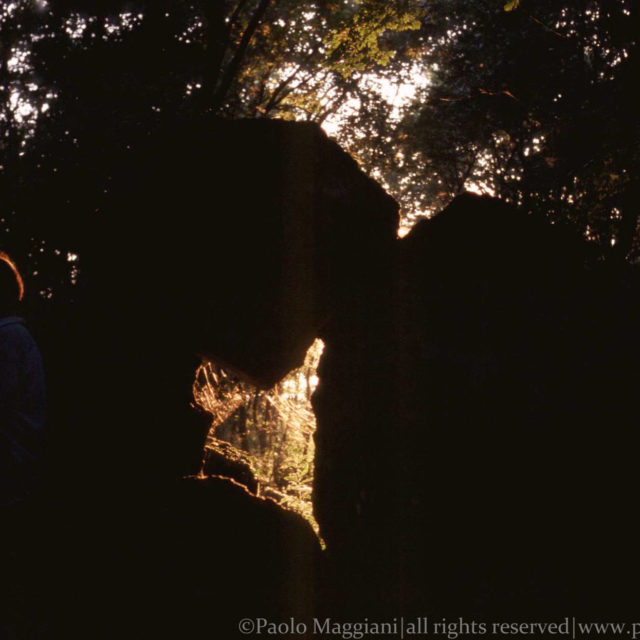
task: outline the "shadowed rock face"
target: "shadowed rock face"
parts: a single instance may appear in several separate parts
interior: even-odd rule
[[[614,524],[616,514],[632,503],[635,490],[633,455],[637,412],[631,388],[638,383],[638,349],[631,337],[638,317],[637,283],[629,272],[605,273],[587,266],[587,248],[573,234],[491,198],[463,195],[433,219],[422,222],[397,245],[397,259],[387,309],[380,324],[371,319],[360,339],[349,338],[353,318],[327,336],[315,404],[318,417],[318,476],[314,497],[322,530],[335,557],[341,594],[336,600],[364,613],[384,604],[390,615],[402,611],[486,617],[560,615],[566,610],[630,614],[637,553],[626,528]]]
[[[128,264],[120,280],[131,293],[135,305],[139,291],[148,291],[151,304],[190,330],[190,339],[197,351],[220,361],[261,387],[270,387],[301,363],[309,345],[336,312],[336,302],[366,284],[367,266],[375,260],[381,248],[391,244],[398,224],[397,205],[376,183],[365,176],[351,158],[314,125],[279,121],[247,121],[204,121],[161,139],[139,153],[147,161],[144,172],[126,183],[122,198],[116,193],[111,213],[128,232],[123,240],[116,224],[117,243],[127,247],[127,259],[136,265],[133,271]],[[109,269],[104,279],[113,282],[113,269]],[[129,285],[132,270],[139,286]],[[126,211],[119,210],[127,199]]]
[[[53,421],[50,463],[57,480],[50,503],[61,529],[51,535],[75,587],[57,590],[51,601],[79,601],[84,612],[71,628],[105,617],[104,603],[110,602],[109,620],[100,631],[111,638],[126,617],[160,637],[170,629],[183,638],[209,637],[212,630],[235,638],[238,619],[249,616],[309,619],[318,600],[319,544],[311,529],[300,517],[216,479],[175,479],[199,469],[209,419],[191,408],[193,376],[201,354],[209,356],[264,388],[300,364],[314,337],[343,323],[348,308],[360,328],[375,309],[370,305],[392,252],[398,218],[396,203],[359,171],[354,161],[314,126],[282,122],[200,122],[168,131],[118,157],[104,209],[82,229],[75,228],[83,271],[76,302],[51,315],[40,334],[48,372]]]
[[[161,490],[137,492],[132,484],[125,494],[112,494],[107,500],[100,492],[84,503],[62,501],[60,497],[28,524],[21,563],[7,571],[3,565],[2,587],[8,575],[29,599],[21,608],[28,619],[42,622],[42,631],[25,637],[82,639],[90,628],[92,638],[108,640],[115,638],[185,638],[193,640],[209,637],[242,638],[237,625],[242,618],[296,619],[310,620],[316,612],[318,576],[322,559],[319,543],[309,524],[297,514],[284,510],[271,500],[257,499],[237,484],[221,478],[187,478]]]
[[[575,440],[577,423],[569,417],[582,411],[574,406],[578,351],[584,337],[579,326],[586,301],[585,255],[581,242],[563,231],[494,199],[463,195],[433,219],[421,223],[400,243],[398,336],[399,378],[397,401],[400,449],[406,462],[402,475],[401,549],[413,562],[405,568],[414,606],[420,604],[419,587],[426,580],[415,567],[429,567],[429,583],[437,586],[428,598],[437,609],[451,613],[458,607],[475,615],[524,612],[557,595],[558,584],[548,580],[559,550],[549,531],[549,516],[562,529],[569,520],[560,514],[567,495],[560,498],[571,447]],[[505,606],[506,595],[514,600]]]
[[[342,300],[369,286],[371,272],[381,252],[388,252],[394,238],[398,222],[397,205],[380,187],[361,172],[353,160],[315,126],[296,123],[276,122],[266,123],[246,121],[225,127],[223,139],[225,163],[218,177],[222,202],[215,202],[220,213],[209,221],[213,227],[206,243],[209,257],[203,267],[210,267],[212,263],[224,274],[212,299],[215,303],[204,320],[203,349],[212,356],[225,362],[262,387],[272,386],[294,367],[300,365],[308,348],[324,326],[336,319]],[[203,287],[207,278],[205,268]]]
[[[397,204],[359,170],[354,161],[314,125],[273,121],[224,122],[204,119],[158,135],[123,154],[116,166],[104,210],[88,224],[82,236],[83,296],[71,315],[63,321],[68,347],[58,354],[61,388],[58,397],[70,399],[62,410],[77,427],[68,444],[84,437],[82,424],[88,419],[99,424],[103,437],[91,463],[127,458],[128,467],[149,474],[195,472],[199,466],[207,422],[190,409],[193,374],[200,356],[207,356],[261,387],[269,387],[302,362],[307,349],[324,327],[336,321],[345,299],[369,299],[380,259],[392,246],[398,221]],[[147,424],[147,428],[133,429],[131,424]]]
[[[632,502],[634,434],[637,418],[637,285],[627,271],[608,273],[586,268],[584,245],[563,231],[490,198],[462,195],[437,217],[419,224],[406,239],[396,241],[397,205],[351,159],[313,125],[269,121],[221,122],[201,121],[160,135],[121,159],[101,221],[85,230],[82,250],[86,293],[57,336],[49,357],[55,406],[70,435],[59,447],[61,459],[73,461],[69,472],[95,464],[108,481],[131,485],[175,477],[198,468],[208,419],[190,410],[192,376],[200,354],[208,356],[260,386],[268,387],[302,362],[305,351],[317,336],[326,342],[313,404],[318,419],[314,507],[327,547],[326,613],[408,612],[476,615],[559,614],[600,606],[599,611],[622,611],[634,592],[626,582],[637,562],[627,529],[610,523]],[[197,490],[198,504],[219,504],[226,522],[237,513],[212,488]],[[237,508],[257,515],[254,502]],[[290,535],[311,550],[299,532]],[[250,521],[259,533],[261,515]]]

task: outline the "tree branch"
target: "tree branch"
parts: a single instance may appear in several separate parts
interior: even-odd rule
[[[251,40],[261,21],[271,1],[272,0],[260,0],[259,5],[250,20],[246,28],[236,51],[225,71],[221,81],[212,99],[212,105],[215,110],[222,106],[231,86],[239,71]]]

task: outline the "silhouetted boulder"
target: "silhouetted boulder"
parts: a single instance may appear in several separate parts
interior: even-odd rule
[[[249,495],[242,487],[220,478],[186,480],[178,485],[169,509],[163,535],[172,541],[173,555],[168,557],[160,545],[157,549],[157,562],[165,562],[165,568],[174,582],[167,604],[180,611],[180,617],[174,621],[177,637],[190,637],[209,628],[232,637],[239,637],[238,624],[241,619],[264,617],[274,620],[288,619],[292,616],[300,620],[311,620],[316,612],[321,555],[319,542],[311,527],[301,516],[278,506],[274,502]]]
[[[254,497],[235,482],[218,478],[188,478],[167,486],[163,490],[118,496],[119,500],[97,501],[69,511],[68,504],[49,513],[48,535],[42,544],[47,551],[48,565],[35,574],[39,584],[48,587],[48,634],[43,637],[85,638],[89,628],[93,638],[169,638],[242,637],[238,625],[243,618],[289,619],[290,615],[306,621],[314,616],[320,572],[321,552],[316,534],[301,516],[277,506],[274,502]]]
[[[314,510],[327,546],[323,604],[328,615],[410,613],[498,617],[595,610],[623,614],[638,590],[629,585],[639,566],[631,529],[618,518],[634,501],[638,382],[638,282],[629,268],[608,271],[590,263],[583,240],[537,216],[529,216],[495,199],[465,195],[397,241],[397,204],[315,125],[268,121],[222,122],[205,118],[159,134],[119,156],[103,207],[78,234],[82,270],[77,299],[51,327],[43,348],[51,382],[53,415],[59,422],[53,461],[67,476],[66,488],[98,503],[112,495],[114,545],[101,561],[121,554],[123,572],[137,575],[132,583],[155,594],[144,606],[156,601],[181,612],[167,623],[196,638],[213,614],[226,623],[264,607],[268,615],[307,615],[317,598],[314,563],[320,558],[313,532],[300,518],[219,479],[185,480],[166,505],[158,488],[200,468],[208,416],[191,408],[193,373],[202,355],[262,387],[269,387],[300,363],[316,336],[326,342],[313,403],[317,418]],[[149,499],[157,507],[127,521]],[[123,587],[122,598],[135,603],[135,588]]]
[[[308,347],[325,326],[335,321],[347,298],[368,299],[381,249],[392,243],[398,218],[396,203],[315,125],[267,120],[227,122],[204,118],[162,131],[119,155],[101,210],[73,231],[79,237],[82,275],[75,306],[63,309],[67,316],[50,342],[66,346],[50,357],[64,407],[57,406],[61,424],[74,427],[70,437],[61,444],[59,453],[67,455],[84,440],[83,453],[92,449],[91,466],[121,471],[125,465],[131,473],[151,478],[198,471],[208,424],[207,416],[191,409],[193,374],[201,356],[214,358],[218,364],[264,388],[273,384],[301,363]],[[86,423],[99,437],[87,433]]]
[[[467,194],[458,198],[439,215],[418,224],[408,237],[399,242],[393,289],[381,323],[368,319],[367,331],[348,333],[358,322],[351,317],[328,334],[314,405],[318,416],[316,510],[336,576],[336,605],[361,612],[379,610],[484,617],[559,615],[571,611],[625,614],[636,590],[630,580],[639,558],[627,529],[614,516],[632,504],[635,488],[633,457],[637,411],[630,388],[639,384],[638,353],[632,329],[639,319],[637,281],[628,273],[607,273],[589,263],[587,246],[576,234],[496,200]]]
[[[580,367],[574,358],[583,336],[580,326],[586,289],[585,252],[581,239],[495,199],[465,194],[432,219],[419,223],[401,244],[398,368],[398,438],[405,464],[400,485],[404,505],[398,522],[405,533],[400,545],[415,564],[406,568],[417,607],[425,568],[429,566],[430,602],[445,613],[461,610],[476,614],[498,613],[507,594],[517,594],[508,611],[530,606],[545,594],[550,597],[557,584],[550,580],[559,550],[546,518],[532,518],[532,514],[551,513],[556,526],[566,521],[558,507],[565,502],[563,475],[576,466],[570,462],[579,424],[570,418],[576,399],[573,390]]]

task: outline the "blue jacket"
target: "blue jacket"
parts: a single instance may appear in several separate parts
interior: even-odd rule
[[[41,355],[35,342],[21,318],[13,316],[0,319],[0,506],[7,506],[23,500],[37,488],[39,478],[46,412],[44,376]]]

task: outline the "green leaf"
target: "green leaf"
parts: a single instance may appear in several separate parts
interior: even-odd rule
[[[504,5],[504,9],[507,13],[508,12],[512,11],[518,8],[520,4],[520,0],[511,0]]]

